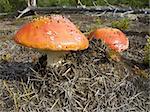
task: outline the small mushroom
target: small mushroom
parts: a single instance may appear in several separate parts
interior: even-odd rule
[[[49,66],[53,66],[60,62],[61,58],[66,52],[71,51],[83,50],[89,47],[89,42],[87,38],[84,35],[70,20],[63,16],[59,15],[50,15],[52,16],[42,17],[38,18],[26,24],[21,28],[18,31],[15,35],[14,37],[14,41],[18,44],[20,44],[24,46],[37,49],[47,54],[47,59],[48,57],[47,64]]]
[[[125,34],[121,31],[119,29],[113,28],[101,28],[97,29],[95,31],[91,32],[88,38],[89,38],[90,41],[93,38],[97,39],[101,39],[108,47],[109,49],[107,53],[108,53],[108,55],[110,58],[111,59],[118,62],[124,58],[120,55],[120,51],[121,52],[127,49],[128,49],[129,45],[129,41]]]
[[[125,34],[121,31],[119,29],[113,28],[101,28],[97,29],[95,31],[91,32],[89,36],[89,40],[91,40],[93,38],[97,39],[101,39],[109,48],[117,52],[121,52],[127,49],[129,45],[129,41]]]

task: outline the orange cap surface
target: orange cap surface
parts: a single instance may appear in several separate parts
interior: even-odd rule
[[[94,31],[90,34],[89,39],[92,39],[94,37],[96,39],[100,39],[110,48],[118,52],[119,52],[123,51],[127,49],[129,45],[129,41],[125,34],[121,31],[119,29],[113,28],[100,28]]]
[[[80,30],[68,19],[63,16],[59,15],[52,15],[48,17],[42,17],[35,19],[32,21],[26,24],[21,28],[19,30],[15,35],[14,37],[14,41],[19,44],[29,47],[34,48],[46,50],[60,51],[75,50],[82,50],[88,48],[89,44],[89,42],[88,40]]]

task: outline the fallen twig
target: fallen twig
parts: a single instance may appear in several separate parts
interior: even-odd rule
[[[16,19],[18,19],[23,15],[26,13],[31,11],[33,9],[30,7],[36,7],[38,5],[36,3],[38,2],[35,0],[28,0],[28,7],[26,8],[22,11],[17,11],[20,13],[19,16],[18,15]]]
[[[30,9],[33,11],[42,11],[43,13],[43,11],[47,12],[45,11],[52,12],[56,12],[54,11],[61,12],[71,12],[69,13],[76,12],[82,13],[87,12],[102,12],[106,11],[108,12],[123,13],[132,11],[132,13],[137,14],[143,13],[144,14],[150,14],[150,9],[136,9],[126,8],[110,7],[106,6],[108,7],[102,6],[98,6],[96,7],[31,7]]]
[[[24,14],[30,11],[38,12],[51,13],[57,12],[58,13],[62,12],[67,13],[85,13],[89,12],[90,14],[90,12],[95,13],[110,12],[115,13],[113,14],[117,13],[121,13],[125,14],[125,15],[129,13],[136,14],[150,14],[150,9],[139,9],[125,8],[105,6],[99,6],[83,7],[82,6],[76,7],[40,7],[32,6],[28,6],[25,10],[21,11],[21,13],[17,18],[17,19],[21,17]]]

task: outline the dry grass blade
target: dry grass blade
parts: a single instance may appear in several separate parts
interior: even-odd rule
[[[58,98],[54,103],[50,109],[52,111],[55,106],[59,100]]]

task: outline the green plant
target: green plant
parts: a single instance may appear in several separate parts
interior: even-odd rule
[[[10,0],[0,0],[0,12],[10,12],[12,10],[12,6],[9,1]]]
[[[25,3],[25,0],[0,0],[0,12],[10,12],[18,10],[20,10],[21,7],[22,9],[26,7],[24,6],[28,5]]]
[[[142,8],[149,7],[149,1],[147,0],[80,0],[81,3],[86,6],[94,6],[92,5],[103,6],[113,5],[116,6],[125,6],[129,7]],[[27,7],[27,0],[0,0],[0,12],[10,12],[23,9],[23,7],[24,9],[26,5]],[[43,6],[41,7],[50,6],[76,6],[78,5],[77,0],[37,0],[38,6]]]
[[[76,5],[76,4],[75,0],[38,0],[38,6],[44,7],[49,6],[72,6]]]
[[[117,21],[113,21],[111,24],[112,27],[117,28],[123,30],[125,30],[129,28],[130,22],[128,18],[125,18],[121,19]]]

